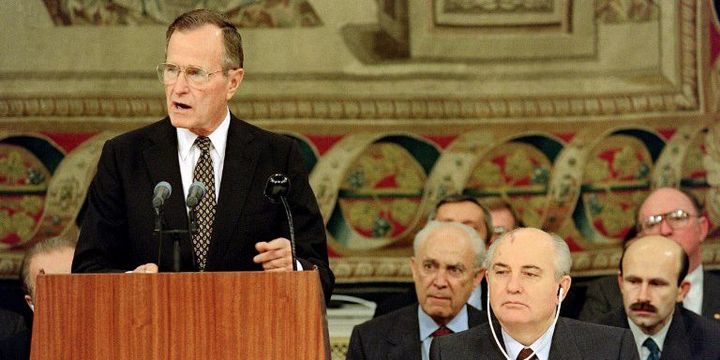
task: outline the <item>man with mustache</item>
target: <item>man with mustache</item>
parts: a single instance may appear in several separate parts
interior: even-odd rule
[[[437,360],[492,359],[532,359],[537,360],[560,359],[639,359],[630,331],[601,325],[586,323],[566,318],[557,318],[560,304],[571,285],[570,271],[572,260],[568,246],[563,239],[535,228],[519,228],[503,235],[491,244],[484,264],[487,274],[490,307],[498,322],[486,323],[464,332],[436,339],[431,346],[430,359]]]
[[[608,325],[628,328],[632,331],[641,359],[657,360],[662,359],[720,359],[720,326],[713,321],[702,317],[683,307],[682,302],[690,289],[690,284],[685,278],[689,265],[689,259],[682,247],[674,241],[658,235],[651,235],[634,240],[627,246],[621,259],[618,280],[623,299],[624,306],[609,314],[601,323]]]
[[[463,224],[452,222],[430,221],[416,236],[413,244],[414,254],[410,262],[419,304],[413,304],[368,321],[355,327],[352,332],[347,355],[347,359],[427,360],[430,345],[437,337],[466,330],[487,320],[484,313],[466,304],[471,292],[479,283],[483,274],[481,265],[485,250],[484,242],[473,228]]]
[[[704,215],[702,206],[692,194],[680,189],[666,187],[656,189],[647,197],[639,208],[636,228],[639,236],[660,235],[676,241],[689,256],[689,268],[686,280],[692,284],[689,292],[683,301],[683,307],[709,319],[720,320],[720,275],[716,272],[704,268],[702,262],[702,245],[710,229],[709,219]],[[579,317],[581,320],[597,322],[604,318],[607,314],[622,305],[622,298],[614,275],[599,279],[589,284],[586,294],[586,300]]]

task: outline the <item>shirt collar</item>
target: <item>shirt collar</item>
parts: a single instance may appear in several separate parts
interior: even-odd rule
[[[686,280],[691,283],[692,286],[697,286],[694,284],[702,284],[703,280],[703,266],[699,265],[696,269],[686,275],[685,280]]]
[[[676,307],[670,316],[670,320],[655,334],[651,336],[645,334],[628,316],[628,323],[631,331],[635,340],[636,345],[639,353],[641,353],[644,341],[649,337],[653,339],[659,348],[662,353],[663,344],[667,334],[674,315],[674,311],[678,311]]]
[[[216,130],[212,132],[209,136],[214,149],[216,150],[221,160],[224,157],[226,144],[230,121],[230,113],[228,109],[225,117]],[[178,143],[178,153],[183,160],[186,160],[198,135],[193,133],[189,129],[183,128],[176,128]]]
[[[537,340],[528,347],[532,349],[539,360],[545,360],[549,359],[549,355],[552,339],[556,324],[552,324]],[[501,331],[506,350],[511,359],[516,359],[519,354],[526,346],[518,342],[507,333],[503,327]]]
[[[440,327],[422,308],[419,304],[418,307],[418,314],[420,337],[421,342],[428,338],[432,333]],[[455,333],[467,330],[468,328],[468,322],[467,305],[463,305],[463,306],[457,315],[449,322],[445,326]]]

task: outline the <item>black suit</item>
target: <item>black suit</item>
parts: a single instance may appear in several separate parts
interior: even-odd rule
[[[586,299],[579,317],[582,321],[598,322],[614,310],[623,306],[623,301],[617,280],[617,276],[608,276],[595,280],[589,284],[586,294]],[[720,275],[714,271],[703,271],[703,292],[702,315],[709,319],[720,320]]]
[[[422,359],[418,312],[418,305],[417,303],[373,319],[354,327],[349,343],[347,356],[348,360],[368,359],[405,360]],[[485,312],[468,305],[468,326],[472,327],[487,321]]]
[[[554,360],[561,359],[573,360],[580,359],[639,359],[631,331],[601,325],[586,323],[562,317],[557,322],[553,337],[549,354],[549,358]],[[485,323],[467,331],[438,338],[434,340],[431,346],[430,355],[430,360],[449,360],[480,359],[505,360],[504,356],[498,348],[492,336],[489,324]],[[503,346],[500,324],[494,322],[495,330],[499,340]]]
[[[715,322],[702,317],[677,304],[662,349],[661,360],[686,359],[720,359],[720,326]],[[625,310],[621,307],[607,315],[601,323],[607,325],[625,328],[629,328],[628,320]]]
[[[26,327],[24,318],[20,315],[13,312],[0,309],[0,359],[6,360],[17,359],[29,359],[30,341],[30,330]]]
[[[268,177],[276,173],[284,173],[290,178],[291,186],[288,201],[293,212],[297,243],[297,255],[305,270],[318,266],[325,297],[329,299],[334,283],[334,277],[328,266],[326,242],[323,222],[296,144],[292,139],[263,130],[231,116],[227,137],[222,179],[205,271],[229,271],[262,270],[262,266],[252,261],[257,252],[254,246],[258,242],[289,236],[282,204],[273,204],[262,194]],[[188,229],[188,217],[183,197],[176,130],[171,124],[168,117],[151,125],[126,133],[106,142],[97,167],[97,172],[88,192],[87,213],[83,222],[72,268],[74,272],[113,272],[131,270],[142,264],[158,262],[158,241],[153,235],[154,223],[154,210],[151,202],[155,184],[161,181],[168,181],[174,190],[164,207],[163,221],[165,229]],[[183,234],[181,242],[182,267],[184,271],[197,271],[196,266],[192,260],[192,245],[188,236]],[[169,236],[165,236],[160,265],[161,269],[169,269],[171,258]]]

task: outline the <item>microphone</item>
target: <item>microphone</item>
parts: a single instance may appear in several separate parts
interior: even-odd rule
[[[172,192],[172,188],[170,184],[165,181],[160,181],[155,187],[153,193],[153,197],[152,201],[153,207],[157,210],[163,206],[165,201],[169,198]]]
[[[290,184],[288,177],[283,174],[274,174],[269,177],[267,181],[265,189],[264,194],[272,203],[276,203],[280,202],[282,197],[286,197],[289,192]]]
[[[290,242],[291,244],[292,270],[297,272],[297,267],[295,245],[295,241],[294,226],[291,211],[286,199],[290,188],[290,182],[288,176],[278,173],[270,176],[267,181],[264,193],[265,196],[273,203],[281,202],[285,211],[288,224]]]
[[[188,195],[186,201],[187,206],[192,209],[197,206],[204,196],[207,191],[205,185],[199,181],[195,181],[190,187],[188,191]]]

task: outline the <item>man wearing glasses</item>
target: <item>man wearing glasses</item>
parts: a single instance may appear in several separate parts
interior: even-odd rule
[[[229,110],[228,103],[240,86],[244,75],[241,37],[236,28],[217,12],[200,9],[183,14],[172,23],[166,32],[166,59],[157,68],[158,77],[165,89],[168,118],[117,137],[105,143],[94,178],[87,195],[87,209],[73,263],[73,272],[153,272],[170,267],[171,246],[164,246],[161,253],[152,232],[155,228],[154,187],[164,180],[174,189],[163,205],[162,224],[165,229],[187,229],[189,220],[185,201],[192,183],[200,180],[208,191],[193,210],[198,226],[197,233],[180,239],[182,271],[239,271],[246,270],[291,271],[293,266],[285,214],[282,205],[270,203],[263,192],[269,176],[278,173],[286,174],[292,184],[287,198],[297,231],[297,269],[318,268],[325,296],[330,297],[335,279],[328,265],[324,225],[297,146],[292,139],[265,131],[236,118]]]
[[[720,320],[720,275],[713,272],[707,271],[703,268],[701,246],[709,231],[709,220],[703,215],[701,206],[693,196],[680,190],[672,188],[659,188],[652,192],[641,205],[638,212],[637,229],[639,236],[660,235],[672,239],[680,245],[689,256],[689,270],[686,279],[690,284],[690,291],[682,302],[685,308],[705,317],[716,320]],[[588,286],[586,302],[580,315],[581,319],[591,321],[599,321],[608,313],[622,305],[622,300],[616,280],[610,281],[600,279]]]

